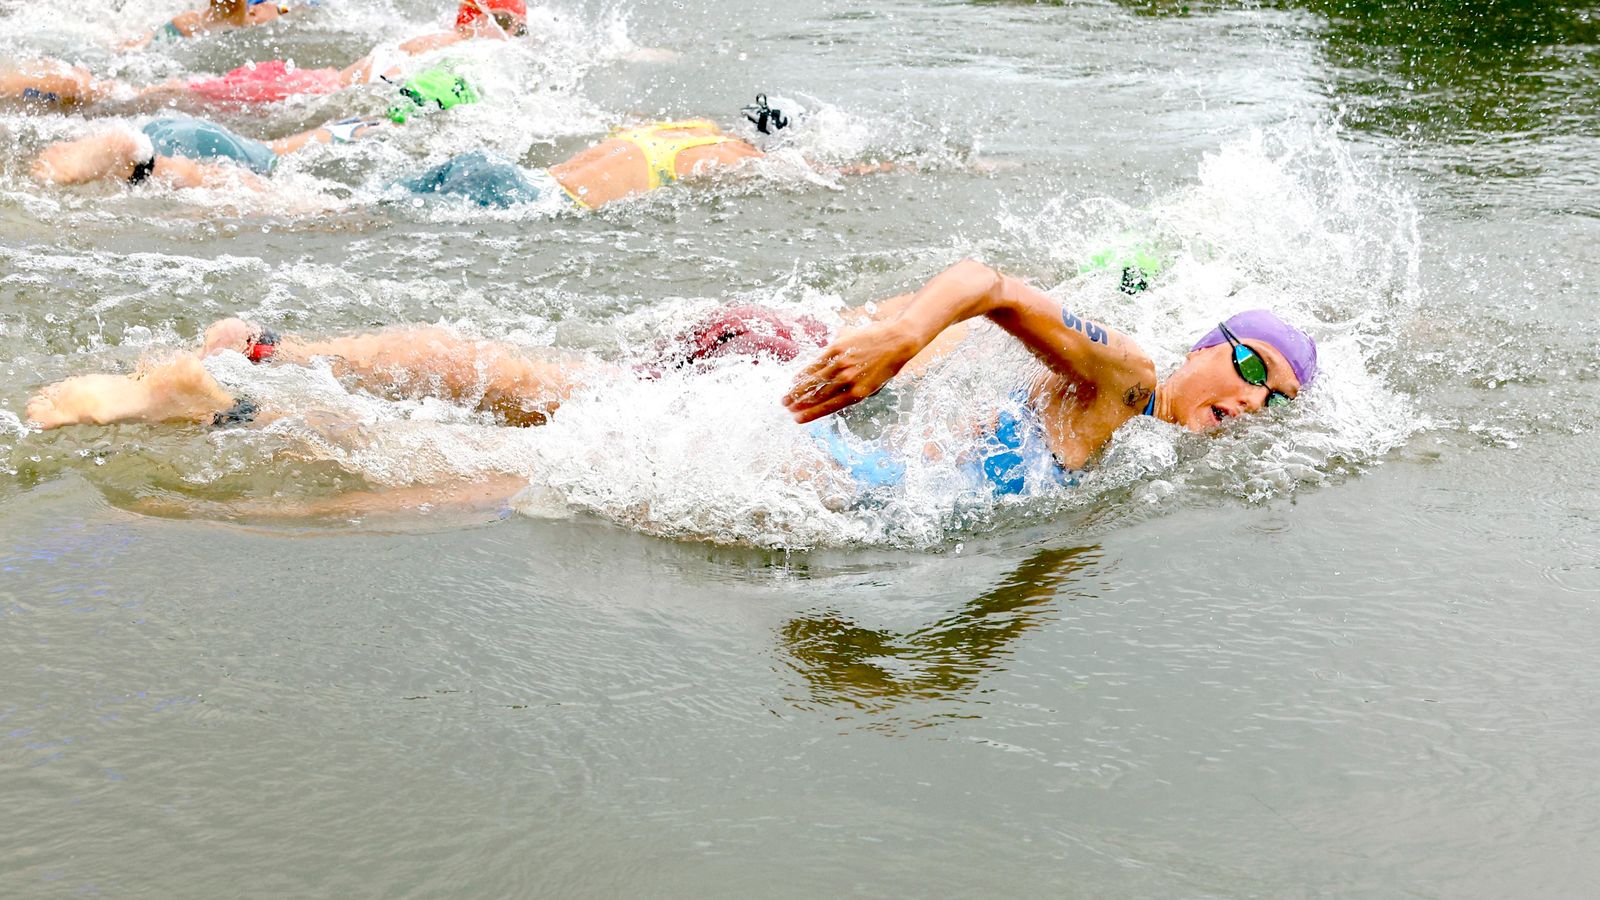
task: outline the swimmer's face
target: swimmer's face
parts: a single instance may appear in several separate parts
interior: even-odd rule
[[[250,7],[247,14],[247,21],[253,25],[260,25],[274,20],[288,11],[288,7],[280,5],[274,2],[266,2]]]
[[[1183,365],[1162,384],[1163,403],[1170,411],[1176,423],[1192,431],[1211,430],[1241,415],[1257,412],[1265,407],[1270,391],[1275,390],[1291,398],[1298,394],[1300,386],[1290,363],[1272,344],[1256,339],[1247,339],[1242,342],[1261,356],[1267,365],[1268,380],[1265,386],[1248,384],[1232,364],[1232,347],[1226,343],[1191,352]]]

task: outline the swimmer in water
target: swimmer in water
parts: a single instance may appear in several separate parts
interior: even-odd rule
[[[321,95],[380,80],[401,80],[405,60],[470,39],[501,40],[527,35],[525,0],[463,0],[457,10],[455,27],[448,31],[424,35],[393,45],[381,44],[373,52],[343,69],[298,67],[288,61],[272,60],[243,65],[223,75],[172,80],[140,88],[112,79],[99,79],[82,67],[51,59],[22,60],[0,71],[0,98],[32,105],[75,107],[101,102],[127,103],[139,108],[164,107],[187,101],[218,103],[271,103],[302,95]]]
[[[179,14],[159,28],[123,45],[123,49],[138,49],[155,42],[178,41],[218,31],[266,24],[290,12],[291,7],[269,0],[211,0],[205,9],[187,11]]]
[[[880,303],[858,326],[842,329],[800,373],[781,401],[797,423],[815,423],[869,397],[898,375],[914,375],[935,358],[958,348],[968,320],[985,319],[1017,339],[1046,367],[1044,373],[1018,372],[1011,407],[989,421],[973,424],[984,436],[961,465],[995,496],[1018,494],[1041,482],[1069,485],[1123,424],[1142,414],[1198,432],[1214,429],[1240,417],[1292,401],[1317,375],[1316,345],[1308,335],[1265,309],[1238,313],[1198,339],[1178,369],[1159,382],[1152,359],[1126,335],[1068,312],[1055,298],[980,263],[966,259],[937,275],[916,291]],[[405,328],[319,341],[281,337],[236,319],[212,325],[199,352],[147,367],[134,376],[103,374],[72,377],[42,390],[27,404],[27,420],[41,428],[124,422],[187,422],[225,426],[286,412],[261,409],[217,383],[201,361],[208,355],[233,350],[254,361],[302,365],[324,358],[339,377],[357,388],[390,396],[431,396],[469,405],[515,427],[544,424],[576,389],[639,374],[596,363],[533,358],[505,343],[465,340],[441,328]],[[833,438],[823,426],[811,426],[820,451],[865,491],[892,485],[902,476],[909,449],[858,449]],[[713,346],[760,329],[746,323],[726,322],[725,334],[711,334]],[[814,352],[813,334],[784,337],[794,352]],[[769,334],[756,351],[785,358]],[[481,497],[482,484],[463,489]]]
[[[424,72],[398,88],[402,98],[384,118],[351,118],[266,143],[242,136],[217,123],[180,114],[153,119],[139,129],[116,127],[74,140],[58,142],[45,148],[33,164],[32,175],[39,181],[61,185],[73,185],[102,180],[123,181],[136,186],[148,181],[181,188],[242,184],[257,190],[267,189],[255,176],[269,175],[281,157],[316,144],[343,143],[367,137],[384,126],[403,122],[416,110],[436,107],[443,109],[477,101],[477,95],[464,79],[441,67]]]
[[[966,321],[981,317],[1017,339],[1045,368],[1045,373],[1014,389],[1015,404],[988,427],[984,452],[971,461],[974,471],[997,495],[1022,493],[1028,472],[1068,485],[1128,420],[1144,414],[1195,432],[1214,429],[1239,417],[1291,402],[1317,375],[1317,352],[1310,336],[1265,309],[1238,313],[1199,338],[1177,370],[1158,382],[1153,360],[1130,338],[1106,326],[1076,316],[1048,294],[969,259],[947,269],[916,292],[889,300],[874,320],[841,332],[797,377],[782,402],[798,423],[811,423],[854,405],[877,391],[919,359],[961,340]],[[881,450],[859,451],[822,436],[836,461],[869,488],[898,479],[904,462]]]
[[[593,209],[650,192],[685,179],[725,171],[762,156],[784,145],[807,118],[807,110],[796,101],[762,94],[741,112],[750,125],[743,136],[724,132],[716,122],[706,119],[663,121],[616,129],[604,140],[547,169],[530,170],[477,151],[456,156],[401,185],[413,193],[463,198],[484,207],[505,207],[527,203],[548,204],[551,211]],[[888,168],[886,164],[839,167],[838,174],[863,174]]]

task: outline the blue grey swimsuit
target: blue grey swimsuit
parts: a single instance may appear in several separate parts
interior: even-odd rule
[[[143,133],[149,137],[157,155],[207,161],[226,160],[240,164],[261,175],[269,174],[277,163],[279,157],[268,145],[239,135],[216,123],[188,116],[172,116],[154,120],[143,127]]]

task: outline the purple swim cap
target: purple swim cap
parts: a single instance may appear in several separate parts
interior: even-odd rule
[[[1314,340],[1302,330],[1285,322],[1274,313],[1264,309],[1255,309],[1238,313],[1224,322],[1240,341],[1259,340],[1270,344],[1288,359],[1301,387],[1307,386],[1315,377],[1317,370],[1317,352]],[[1225,343],[1227,339],[1218,328],[1213,328],[1193,345],[1190,352]]]

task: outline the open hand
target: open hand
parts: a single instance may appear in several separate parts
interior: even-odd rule
[[[895,321],[872,323],[859,328],[842,330],[815,361],[803,369],[782,401],[798,423],[810,422],[848,407],[874,394],[898,373],[919,349],[915,341],[903,333]]]

